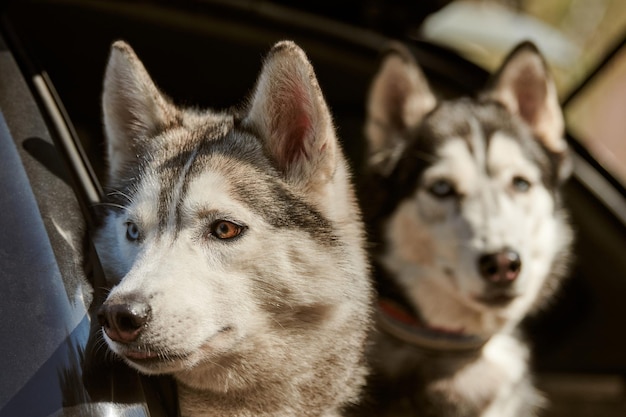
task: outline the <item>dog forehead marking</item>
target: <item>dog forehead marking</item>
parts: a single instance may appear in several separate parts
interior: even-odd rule
[[[479,169],[486,167],[486,141],[485,132],[480,123],[474,116],[471,116],[468,121],[470,132],[468,140],[469,150],[475,159],[476,165]]]
[[[259,144],[254,143],[255,140],[236,133],[234,129],[232,117],[217,119],[210,119],[208,123],[202,123],[192,120],[187,127],[163,134],[163,145],[155,154],[152,163],[152,174],[155,178],[156,183],[161,190],[158,199],[158,223],[160,228],[173,230],[177,233],[181,227],[181,212],[184,203],[189,193],[189,186],[195,179],[207,172],[231,170],[236,166],[241,166],[240,160],[254,152],[258,153]],[[207,194],[212,189],[204,189],[203,195]]]
[[[464,194],[473,191],[477,184],[480,172],[465,138],[451,138],[440,147],[437,153],[438,157],[437,161],[424,172],[424,177],[425,181],[434,180],[438,178],[449,178],[455,182],[459,192]]]
[[[334,234],[331,222],[309,202],[293,192],[273,168],[257,139],[248,133],[233,129],[221,137],[184,142],[187,146],[178,152],[163,151],[155,156],[150,163],[152,168],[144,170],[142,182],[139,186],[141,195],[134,198],[152,204],[158,200],[158,209],[145,207],[144,213],[155,213],[147,224],[154,224],[163,229],[170,228],[174,235],[180,232],[191,212],[209,210],[216,214],[245,217],[250,220],[254,214],[276,228],[302,229],[324,246],[336,246],[339,242]],[[199,206],[193,207],[188,200],[191,193],[201,195],[202,201],[195,201]],[[240,217],[232,220],[246,220]],[[199,181],[196,187],[191,185]],[[204,177],[212,179],[205,181]]]
[[[203,173],[192,180],[189,185],[187,194],[180,207],[179,214],[182,217],[184,225],[184,220],[191,216],[195,217],[204,213],[212,212],[217,215],[228,216],[232,215],[236,212],[237,220],[249,223],[252,212],[241,200],[233,195],[232,185],[224,174],[217,170],[208,170]]]
[[[171,191],[171,203],[169,207],[167,217],[167,227],[175,230],[176,224],[180,222],[179,218],[180,206],[189,184],[189,180],[187,178],[193,163],[198,153],[198,145],[192,151],[178,174],[178,178],[175,185]],[[163,202],[163,199],[159,200]],[[174,202],[178,202],[175,205]]]
[[[519,143],[509,135],[501,131],[496,131],[492,136],[489,145],[487,158],[489,170],[495,175],[502,175],[509,174],[510,176],[521,173],[533,182],[539,182],[541,175],[539,168],[526,157],[525,153]]]

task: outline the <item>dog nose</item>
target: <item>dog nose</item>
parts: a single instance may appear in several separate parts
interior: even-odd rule
[[[485,254],[479,257],[478,261],[478,265],[481,276],[489,283],[499,285],[506,285],[510,284],[518,277],[522,264],[521,259],[518,253],[510,249],[506,249],[497,253]]]
[[[149,305],[141,301],[133,299],[122,303],[109,303],[105,302],[100,308],[97,315],[99,324],[103,327],[108,337],[117,342],[124,343],[128,343],[136,340],[148,322],[151,314],[151,309]]]

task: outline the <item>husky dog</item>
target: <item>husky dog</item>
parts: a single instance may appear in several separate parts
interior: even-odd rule
[[[466,416],[532,416],[544,401],[533,386],[528,368],[529,349],[520,334],[519,323],[551,296],[566,269],[572,234],[559,194],[560,187],[572,171],[568,148],[563,136],[563,120],[554,85],[542,56],[534,45],[526,41],[514,49],[479,97],[437,100],[410,52],[399,44],[391,47],[371,85],[365,131],[368,141],[368,171],[363,180],[365,185],[362,195],[366,222],[371,225],[375,274],[379,292],[378,337],[374,364],[378,381],[374,415]]]
[[[104,79],[103,110],[108,156],[109,208],[97,237],[97,247],[107,275],[115,284],[98,313],[103,337],[111,351],[143,374],[172,374],[177,382],[182,416],[339,416],[345,407],[358,399],[367,374],[364,346],[372,320],[373,289],[369,277],[362,222],[348,166],[335,133],[332,118],[306,54],[290,40],[275,44],[266,58],[252,95],[239,110],[213,111],[177,107],[159,91],[129,45],[119,40],[112,47]]]

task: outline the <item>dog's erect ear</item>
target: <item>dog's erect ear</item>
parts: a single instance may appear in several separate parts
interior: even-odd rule
[[[543,143],[546,148],[555,154],[561,154],[567,151],[567,144],[564,137],[564,121],[555,85],[549,72],[546,62],[534,44],[527,41],[521,43],[510,53],[492,79],[486,95],[500,102],[511,112],[520,116],[532,129],[537,138]]]
[[[368,142],[368,163],[371,167],[384,173],[391,170],[403,148],[407,133],[418,125],[426,114],[436,106],[436,99],[432,92],[424,75],[409,50],[401,44],[393,42],[390,46],[389,50],[383,59],[379,71],[375,76],[370,88],[367,106],[367,118],[365,132]]]
[[[265,60],[250,103],[249,112],[242,122],[261,136],[269,153],[274,159],[279,169],[288,181],[305,190],[313,190],[327,182],[332,176],[336,167],[338,144],[331,116],[315,76],[313,68],[303,51],[292,41],[283,41],[274,45]]]
[[[150,138],[176,120],[177,110],[163,94],[157,88],[141,62],[128,44],[122,41],[117,41],[112,45],[104,79],[104,84],[102,102],[104,127],[107,140],[107,156],[109,167],[109,180],[118,179],[126,166],[136,160],[136,155],[140,154],[143,147]]]

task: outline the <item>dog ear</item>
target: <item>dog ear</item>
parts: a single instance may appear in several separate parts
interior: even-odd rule
[[[173,104],[157,88],[143,65],[129,45],[121,40],[112,44],[104,79],[104,84],[102,100],[104,126],[107,142],[107,155],[109,175],[109,180],[119,179],[125,168],[136,160],[136,156],[146,144],[149,138],[155,135],[177,119],[177,111]]]
[[[555,85],[548,69],[546,62],[536,46],[532,42],[526,41],[518,45],[508,56],[500,68],[493,77],[487,90],[487,96],[500,102],[511,112],[521,117],[531,128],[534,134],[561,164],[559,177],[564,178],[568,176],[571,169],[568,156],[568,147],[564,135],[564,120]]]
[[[435,107],[437,101],[431,90],[425,77],[409,50],[400,43],[393,42],[382,61],[379,71],[375,76],[370,87],[367,108],[367,119],[365,129],[365,134],[368,141],[368,163],[370,167],[383,173],[392,170],[397,158],[404,147],[409,131],[417,127],[425,115]]]
[[[338,144],[331,116],[316,78],[314,71],[303,50],[291,41],[282,41],[274,45],[265,60],[250,102],[248,113],[242,123],[259,134],[265,142],[266,148],[287,180],[304,190],[312,190],[319,186],[323,186],[333,176],[337,163]]]

